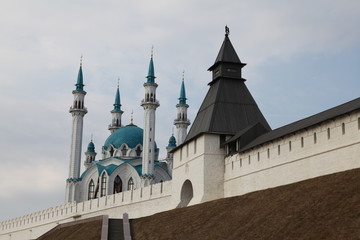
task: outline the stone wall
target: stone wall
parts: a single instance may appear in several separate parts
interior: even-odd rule
[[[160,212],[168,210],[171,197],[172,186],[171,181],[168,181],[133,190],[106,196],[79,203],[73,202],[54,207],[20,217],[0,222],[0,240],[22,240],[35,239],[59,224],[101,215],[107,215],[111,218],[122,218],[124,212],[128,213],[130,218],[136,218],[151,215]]]
[[[341,116],[336,118],[269,142],[248,151],[242,152],[226,157],[225,162],[224,193],[225,197],[240,195],[250,192],[292,183],[311,178],[360,167],[360,112],[358,111],[349,114]]]

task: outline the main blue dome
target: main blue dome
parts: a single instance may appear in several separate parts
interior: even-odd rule
[[[140,128],[135,125],[130,124],[124,127],[122,127],[118,129],[109,136],[105,142],[104,147],[106,151],[112,144],[115,148],[119,148],[123,143],[127,144],[129,148],[134,148],[139,144],[143,145],[143,129]]]

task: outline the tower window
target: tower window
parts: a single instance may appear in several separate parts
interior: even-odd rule
[[[117,175],[114,181],[114,188],[113,192],[114,194],[117,193],[122,192],[122,183],[121,178]]]
[[[197,139],[195,139],[194,142],[194,153],[195,155],[197,148],[196,150],[197,146]]]
[[[280,145],[278,145],[278,155],[280,155]]]
[[[128,190],[133,190],[134,189],[134,185],[133,178],[131,177],[128,182]]]
[[[305,138],[301,137],[301,147],[304,147],[304,139]]]

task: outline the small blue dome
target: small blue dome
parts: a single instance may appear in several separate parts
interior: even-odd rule
[[[176,140],[174,136],[172,135],[169,139],[168,147],[176,147]]]
[[[87,152],[95,152],[95,147],[93,142],[91,141],[88,145]]]
[[[135,125],[130,124],[124,127],[122,127],[118,129],[109,136],[105,142],[104,147],[106,151],[112,144],[115,148],[119,148],[122,144],[126,144],[131,148],[135,148],[138,144],[142,145],[143,143],[143,129],[140,128]]]

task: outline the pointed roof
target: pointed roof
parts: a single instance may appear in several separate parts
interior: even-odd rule
[[[168,146],[166,147],[176,147],[176,139],[173,134],[169,139]]]
[[[77,83],[75,84],[76,88],[75,90],[78,91],[82,91],[80,92],[84,91],[83,88],[84,87],[83,80],[82,65],[81,63],[80,66],[77,79]]]
[[[231,75],[224,71],[213,77],[213,81],[209,83],[210,88],[198,112],[184,143],[194,138],[203,133],[213,133],[218,134],[233,135],[242,130],[257,123],[261,123],[266,130],[272,130],[260,110],[240,74]],[[240,60],[228,37],[228,28],[224,41],[221,47],[218,55],[213,66],[208,69],[211,71],[215,69],[226,69],[230,66],[240,70],[244,65]]]
[[[186,99],[187,101],[186,95],[184,82],[184,78],[183,78],[181,86],[179,101],[179,104],[184,105],[186,104]]]
[[[211,71],[217,66],[221,63],[231,63],[240,64],[243,66],[247,65],[243,63],[242,63],[235,50],[229,38],[228,33],[224,35],[226,36],[225,37],[224,40],[218,54],[216,59],[214,63],[208,70]]]
[[[120,95],[119,89],[119,85],[118,84],[117,89],[115,99],[114,105],[113,103],[114,108],[113,110],[117,111],[121,111]]]
[[[147,79],[147,83],[155,83],[155,80],[156,76],[155,78],[154,68],[153,57],[152,55],[150,61],[149,65],[148,76],[146,77]]]

